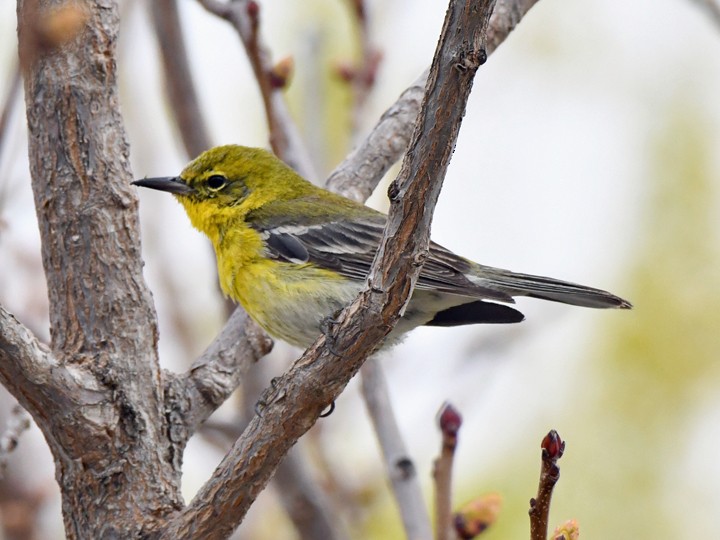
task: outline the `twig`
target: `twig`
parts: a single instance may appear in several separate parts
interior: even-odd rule
[[[0,112],[0,157],[2,154],[7,135],[7,130],[10,117],[14,107],[19,103],[18,98],[20,94],[21,82],[20,65],[16,62],[12,68],[12,75],[7,79],[10,80]]]
[[[177,4],[177,0],[159,0],[150,2],[150,9],[160,50],[165,78],[165,87],[173,112],[176,127],[188,158],[193,158],[213,146],[207,131],[207,125],[202,113],[187,55]],[[170,309],[181,340],[186,342],[190,341],[190,334],[185,327],[189,324],[181,309]],[[169,290],[166,298],[180,298],[183,296],[174,292],[175,286],[170,277],[162,281]],[[229,299],[224,300],[225,315],[228,316],[235,310],[235,306]]]
[[[389,398],[389,394],[380,363],[376,357],[369,357],[361,368],[361,387],[364,400],[384,457],[386,471],[389,478],[395,499],[398,505],[406,537],[417,540],[430,539],[432,535],[429,517],[425,505],[415,466],[409,455],[399,430]]]
[[[225,2],[217,0],[197,0],[208,11],[230,23],[236,31],[245,49],[260,89],[270,133],[270,144],[275,154],[310,181],[316,179],[317,175],[297,129],[290,115],[282,94],[282,85],[275,83],[272,74],[274,70],[268,50],[261,40],[259,31],[260,19],[260,8],[258,3],[253,0],[233,0]]]
[[[31,424],[30,416],[28,412],[18,404],[11,408],[6,429],[0,436],[0,480],[4,479],[8,458],[17,446],[21,435],[30,428]]]
[[[716,0],[694,0],[696,4],[703,8],[710,17],[714,24],[720,29],[720,3]]]
[[[172,518],[160,533],[166,537],[218,539],[226,537],[241,522],[249,508],[291,446],[312,426],[328,404],[335,400],[368,356],[374,352],[393,327],[409,297],[427,251],[431,219],[461,122],[475,73],[485,59],[484,38],[494,0],[451,0],[438,48],[435,55],[424,103],[419,116],[412,144],[398,178],[391,189],[391,209],[383,238],[368,279],[368,284],[355,301],[337,316],[337,324],[331,328],[264,394],[261,414],[253,417],[248,427],[192,502]],[[338,361],[338,351],[342,351],[342,361]]]
[[[438,413],[438,422],[442,437],[441,454],[434,462],[433,475],[435,486],[436,528],[436,540],[450,540],[455,537],[452,525],[452,473],[455,451],[457,445],[459,429],[462,423],[462,417],[450,403],[445,402]]]
[[[427,69],[398,99],[382,116],[367,138],[332,172],[326,183],[328,189],[350,196],[357,200],[366,200],[389,169],[406,151],[420,107],[428,72]],[[529,10],[539,0],[498,0],[492,15],[487,35],[486,51],[489,56],[507,37]]]
[[[560,470],[556,462],[564,455],[565,443],[555,430],[551,430],[544,438],[541,444],[542,452],[542,462],[537,497],[530,499],[530,522],[531,540],[546,540],[547,536],[549,515],[552,493],[555,485],[559,479]]]
[[[377,71],[382,55],[380,51],[372,45],[368,20],[367,5],[365,0],[346,0],[352,9],[359,37],[360,59],[353,65],[341,63],[337,67],[337,71],[341,78],[349,83],[353,93],[352,116],[353,131],[356,132],[359,127],[363,109],[369,95],[375,83]]]
[[[210,148],[211,143],[200,107],[187,56],[176,0],[154,0],[150,3],[150,10],[160,50],[165,78],[165,86],[174,114],[178,131],[188,157],[193,157]]]

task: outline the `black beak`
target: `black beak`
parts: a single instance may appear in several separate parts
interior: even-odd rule
[[[186,195],[194,193],[194,189],[186,184],[180,177],[159,177],[157,178],[146,178],[132,182],[133,185],[144,187],[167,192],[179,195]]]

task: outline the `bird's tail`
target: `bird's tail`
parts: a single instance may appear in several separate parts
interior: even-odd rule
[[[468,277],[481,286],[497,290],[513,296],[525,296],[579,306],[594,308],[615,308],[628,309],[632,307],[631,303],[615,295],[603,290],[546,277],[518,273],[486,266],[478,265],[477,269]]]

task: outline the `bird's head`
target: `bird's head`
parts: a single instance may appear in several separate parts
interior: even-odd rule
[[[194,225],[209,234],[211,227],[233,215],[240,216],[271,201],[302,195],[311,185],[271,153],[263,149],[234,145],[227,145],[213,148],[203,153],[187,165],[178,177],[147,178],[135,181],[135,185],[172,193],[184,207]]]

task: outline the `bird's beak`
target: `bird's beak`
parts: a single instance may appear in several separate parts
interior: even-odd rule
[[[186,195],[196,192],[193,188],[189,186],[179,177],[159,177],[155,178],[146,178],[132,182],[133,185],[144,187],[167,192],[179,195]]]

